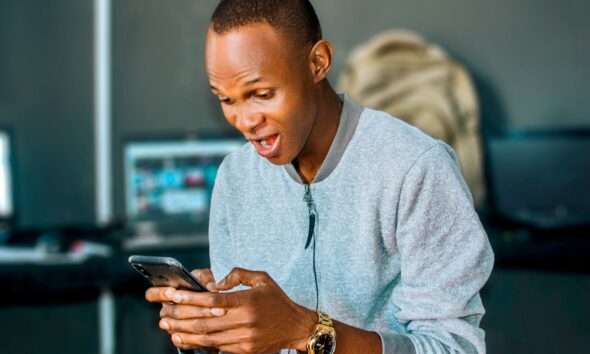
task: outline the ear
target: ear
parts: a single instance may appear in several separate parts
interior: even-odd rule
[[[326,40],[321,39],[315,44],[310,51],[309,56],[309,62],[312,75],[315,84],[317,84],[325,79],[329,72],[331,67],[334,51],[332,44]]]

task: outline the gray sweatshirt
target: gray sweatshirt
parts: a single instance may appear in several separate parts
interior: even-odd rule
[[[484,312],[479,292],[489,276],[493,265],[493,254],[485,232],[472,205],[471,196],[464,182],[454,153],[451,148],[386,113],[358,107],[344,95],[344,105],[337,133],[326,158],[308,192],[309,205],[304,199],[307,190],[292,165],[274,165],[260,156],[250,143],[226,157],[219,170],[213,194],[209,234],[211,267],[217,280],[221,279],[235,267],[265,271],[277,282],[292,300],[311,309],[320,309],[338,321],[378,333],[382,339],[383,353],[485,353],[484,331],[478,327]],[[312,230],[310,247],[305,247]]]

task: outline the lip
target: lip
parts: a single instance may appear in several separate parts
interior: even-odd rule
[[[270,158],[276,155],[279,149],[281,141],[281,135],[279,134],[271,134],[273,135],[268,135],[264,137],[261,139],[250,139],[251,143],[254,145],[257,151],[261,156],[266,158]],[[260,140],[267,138],[274,135],[278,135],[274,142],[272,146],[266,148],[261,145],[259,141]]]

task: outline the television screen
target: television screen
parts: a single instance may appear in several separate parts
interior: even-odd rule
[[[128,219],[132,222],[152,221],[160,233],[169,233],[207,230],[211,194],[218,168],[224,157],[244,144],[243,140],[175,141],[153,141],[131,142],[126,145],[125,151],[126,207]]]
[[[11,154],[11,146],[8,133],[0,130],[0,219],[7,219],[11,217],[13,213],[13,199],[12,187]]]

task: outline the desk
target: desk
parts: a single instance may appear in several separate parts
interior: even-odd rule
[[[84,326],[86,333],[93,328],[99,333],[95,337],[98,345],[93,345],[94,339],[86,339],[91,348],[84,349],[84,353],[98,353],[99,344],[102,348],[114,348],[107,353],[129,353],[128,347],[135,347],[148,344],[128,344],[131,338],[122,338],[126,342],[115,343],[115,327],[120,326],[127,328],[127,337],[133,337],[135,326],[127,326],[117,319],[117,308],[125,310],[129,306],[134,307],[135,311],[150,311],[145,317],[151,320],[152,307],[144,303],[143,294],[148,285],[128,264],[127,259],[132,254],[170,256],[179,260],[189,269],[209,267],[208,244],[199,241],[192,244],[184,243],[184,246],[171,247],[165,244],[160,247],[137,248],[132,250],[114,250],[109,257],[92,257],[79,264],[63,264],[43,265],[31,263],[23,264],[0,264],[0,283],[3,284],[0,294],[0,310],[12,317],[24,308],[32,310],[24,318],[43,321],[33,313],[38,311],[47,315],[47,321],[54,321],[58,307],[71,321],[78,307],[84,314],[78,321]],[[47,333],[42,333],[49,343],[44,351],[38,350],[33,345],[27,353],[41,353],[52,352],[51,347],[52,342],[56,347],[63,354],[74,353],[70,343],[64,345],[64,341],[82,341],[75,338],[55,338]],[[1,352],[9,353],[25,335],[21,333],[23,324],[17,321],[13,326],[12,319],[6,319],[12,326],[3,329],[3,338],[7,338],[9,345]],[[27,325],[34,330],[53,331],[65,337],[59,325],[54,328],[49,325],[34,325]],[[99,309],[95,314],[87,312],[94,301]],[[153,332],[159,334],[156,321],[145,325],[153,328]],[[72,323],[64,325],[69,328],[75,326],[76,318]],[[94,321],[99,326],[89,325],[88,321]],[[167,340],[164,345],[172,347]],[[124,304],[117,304],[118,298]],[[152,314],[157,317],[157,310]]]

